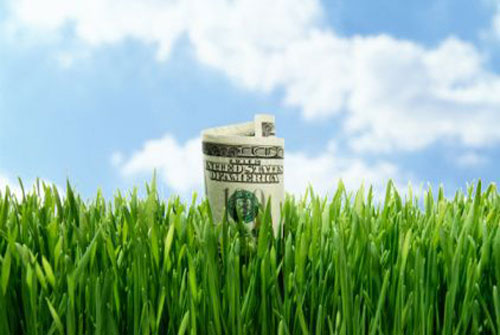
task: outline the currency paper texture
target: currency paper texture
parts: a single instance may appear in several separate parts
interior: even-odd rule
[[[284,139],[276,137],[274,115],[256,115],[253,122],[232,125],[205,130],[202,134],[203,141],[202,146],[204,161],[204,170],[206,195],[211,206],[214,218],[218,222],[222,221],[225,210],[230,220],[241,221],[251,227],[255,227],[257,215],[270,200],[273,228],[277,233],[280,217],[280,205],[283,201],[284,195],[283,163],[284,159]]]

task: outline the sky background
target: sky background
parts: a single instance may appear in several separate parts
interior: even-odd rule
[[[144,0],[0,0],[0,189],[8,185],[19,193],[16,177],[29,184],[38,178],[64,186],[67,177],[85,197],[92,197],[100,187],[108,197],[116,190],[144,184],[156,169],[164,193],[187,195],[202,190],[201,152],[199,134],[203,128],[252,120],[255,113],[275,114],[278,134],[286,140],[285,187],[289,192],[301,194],[309,182],[321,193],[331,193],[340,177],[352,190],[363,182],[381,188],[391,178],[399,185],[444,185],[449,193],[479,178],[486,182],[500,181],[500,3],[492,0],[382,1],[249,0],[239,1],[180,0],[176,1]]]

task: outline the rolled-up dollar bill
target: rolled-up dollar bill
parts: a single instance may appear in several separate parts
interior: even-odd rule
[[[275,126],[274,115],[256,115],[253,122],[244,123],[209,129],[202,132],[202,146],[204,161],[205,191],[210,204],[215,222],[221,222],[226,211],[229,220],[240,221],[251,227],[255,227],[257,214],[270,202],[273,227],[277,233],[280,217],[280,207],[284,197],[283,163],[284,159],[284,139],[275,137]]]

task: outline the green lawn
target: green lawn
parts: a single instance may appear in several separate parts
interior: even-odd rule
[[[494,184],[482,190],[480,184],[450,198],[445,198],[441,189],[435,194],[429,191],[419,202],[412,196],[403,197],[389,182],[385,198],[378,205],[369,189],[361,189],[351,194],[340,184],[330,200],[314,196],[310,189],[303,200],[288,197],[282,208],[283,236],[273,236],[268,208],[259,213],[260,230],[253,232],[238,224],[212,222],[207,202],[185,204],[174,198],[168,200],[160,199],[153,185],[149,188],[145,197],[140,198],[135,191],[125,196],[118,194],[109,202],[98,193],[91,201],[84,201],[69,187],[64,198],[53,187],[40,185],[38,190],[16,200],[7,190],[0,190],[0,334],[340,334],[500,334],[500,294],[497,287],[500,279],[500,195]]]

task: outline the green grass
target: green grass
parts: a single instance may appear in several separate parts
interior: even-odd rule
[[[445,198],[441,189],[435,196],[429,190],[419,204],[413,196],[402,197],[389,182],[385,199],[378,206],[370,190],[361,189],[349,195],[341,183],[330,200],[317,197],[309,190],[304,200],[288,198],[282,208],[283,236],[274,237],[269,222],[269,209],[261,211],[259,232],[249,232],[240,224],[213,224],[207,203],[185,205],[175,198],[166,201],[159,198],[154,186],[148,188],[146,197],[140,199],[135,191],[125,197],[118,194],[108,203],[99,192],[92,201],[84,201],[69,187],[64,198],[59,195],[56,188],[44,185],[17,200],[5,190],[0,190],[0,334],[371,334],[500,334],[500,194],[493,184],[483,191],[480,184],[468,188],[465,194],[459,192],[451,199]]]

